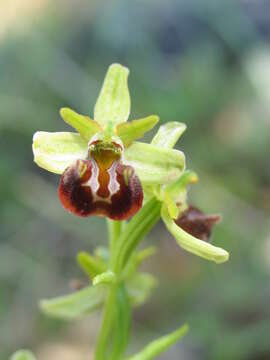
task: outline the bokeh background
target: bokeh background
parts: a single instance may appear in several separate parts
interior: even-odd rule
[[[200,183],[190,189],[190,201],[206,212],[223,214],[223,222],[215,228],[213,242],[231,251],[230,261],[223,265],[216,265],[195,257],[178,248],[162,224],[158,224],[146,241],[158,246],[159,252],[145,267],[159,278],[159,285],[146,305],[135,312],[130,351],[141,348],[147,341],[172,330],[187,321],[192,328],[188,336],[159,359],[176,360],[270,360],[270,159],[270,2],[261,0],[219,1],[168,0],[164,1],[88,0],[0,0],[0,360],[6,360],[13,351],[22,347],[32,348],[41,360],[76,360],[89,358],[100,318],[98,313],[82,321],[66,323],[46,318],[38,310],[39,299],[68,292],[70,279],[83,277],[75,262],[75,255],[80,250],[92,250],[95,245],[107,243],[103,220],[95,218],[82,220],[66,214],[58,202],[56,188],[59,177],[41,170],[33,164],[31,148],[32,135],[36,130],[59,131],[68,129],[57,113],[60,107],[69,106],[82,113],[90,114],[109,63],[119,62],[131,68],[129,83],[132,99],[132,117],[136,118],[154,113],[159,114],[162,122],[174,120],[185,122],[189,127],[177,146],[186,152],[188,167],[199,173]]]

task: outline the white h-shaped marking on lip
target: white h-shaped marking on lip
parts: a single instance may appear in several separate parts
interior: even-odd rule
[[[114,194],[118,192],[120,188],[120,185],[117,180],[116,168],[118,163],[115,161],[112,165],[107,171],[109,175],[109,179],[108,189],[110,194],[109,196],[105,198],[98,195],[97,196],[97,192],[100,186],[98,178],[99,174],[99,169],[98,165],[94,159],[92,159],[91,164],[92,162],[91,177],[84,183],[80,185],[89,187],[91,188],[93,199],[93,202],[101,201],[106,202],[111,204],[111,198]]]

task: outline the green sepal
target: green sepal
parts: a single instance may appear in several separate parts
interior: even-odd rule
[[[140,352],[135,355],[128,358],[127,360],[150,360],[156,357],[173,345],[177,342],[184,336],[186,335],[189,329],[188,325],[186,324],[185,324],[177,330],[156,340],[155,340],[149,344]]]
[[[129,70],[125,67],[119,64],[112,64],[109,68],[105,77],[104,82],[97,100],[94,110],[94,119],[105,129],[109,124],[113,124],[115,126],[123,122],[127,121],[130,111],[130,98],[127,81],[128,79]]]
[[[163,196],[163,200],[164,204],[166,204],[168,211],[169,214],[172,219],[177,219],[179,215],[179,209],[176,203],[173,198],[168,192],[164,191]]]
[[[104,302],[106,291],[105,287],[99,286],[97,287],[89,286],[85,288],[69,295],[57,297],[49,300],[45,299],[40,301],[40,308],[45,314],[49,316],[66,320],[69,320],[80,317],[83,315],[88,314],[100,307]]]
[[[196,238],[179,227],[169,215],[167,208],[164,205],[161,210],[161,216],[168,230],[174,237],[179,245],[185,250],[203,258],[208,260],[213,261],[219,264],[225,262],[229,259],[229,253],[220,247],[216,247],[205,241]]]
[[[165,187],[164,191],[174,198],[178,198],[177,197],[179,193],[180,192],[186,189],[186,187],[190,184],[196,184],[194,183],[198,182],[198,177],[196,173],[192,171],[188,170],[187,170],[174,182],[166,186]]]
[[[156,125],[159,120],[159,117],[155,115],[151,115],[149,116],[141,119],[133,120],[133,121],[120,124],[117,126],[116,131],[117,134],[121,139],[125,147],[129,146],[132,142],[144,136],[145,133],[149,131]]]
[[[10,357],[10,360],[36,360],[36,358],[33,353],[28,350],[19,350]]]
[[[115,273],[109,270],[109,271],[104,272],[100,274],[95,277],[94,276],[93,282],[93,286],[94,286],[102,284],[111,284],[115,283],[116,279],[116,277]]]
[[[125,150],[124,155],[126,161],[135,168],[135,171],[143,185],[163,185],[176,180],[182,173],[185,167],[185,157],[183,152],[173,149],[162,148],[154,145],[140,142],[134,142]]]
[[[86,159],[88,151],[88,144],[79,134],[70,132],[57,132],[53,133],[49,132],[44,132],[40,131],[35,133],[33,137],[33,146],[34,160],[37,164],[39,166],[53,173],[62,174],[66,168],[70,166],[72,163],[78,159]]]
[[[99,274],[105,271],[106,271],[106,263],[100,259],[96,257],[95,257],[90,254],[86,252],[81,252],[77,254],[77,262],[78,264],[84,272],[88,275],[90,279],[92,279]]]
[[[187,185],[196,183],[198,180],[198,176],[194,172],[187,170],[174,182],[167,185],[162,188],[160,196],[162,200],[167,206],[168,211],[171,218],[176,219],[179,217],[180,207],[182,211],[187,207],[186,200],[187,189]],[[180,206],[176,204],[181,204]]]
[[[158,131],[154,137],[151,143],[154,145],[166,148],[173,148],[180,137],[184,132],[186,130],[186,126],[184,123],[176,122],[167,122],[167,123],[161,126],[160,127]]]
[[[142,272],[139,272],[134,274],[131,278],[127,280],[127,289],[129,297],[129,299],[133,307],[137,307],[145,303],[150,296],[153,290],[157,287],[158,283],[157,279],[153,276],[151,274]]]
[[[79,134],[87,141],[88,141],[97,133],[101,131],[101,129],[100,125],[89,117],[84,115],[79,114],[73,110],[69,108],[61,108],[60,110],[60,114],[63,120],[68,124],[78,131]]]

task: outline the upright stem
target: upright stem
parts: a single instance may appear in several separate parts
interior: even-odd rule
[[[108,292],[103,313],[103,317],[100,331],[96,346],[95,359],[98,360],[106,360],[106,352],[108,345],[108,339],[111,330],[113,326],[115,313],[115,308],[117,300],[118,283],[111,285],[111,286]],[[113,266],[115,254],[116,244],[121,234],[123,222],[117,221],[113,221],[107,218],[108,232],[109,236],[110,256],[110,263],[112,268]]]
[[[124,222],[122,221],[115,221],[108,219],[107,218],[108,231],[109,235],[110,251],[110,259],[111,265],[114,261],[114,258],[115,254],[116,244],[121,234],[123,228]]]
[[[113,324],[115,313],[115,308],[116,298],[118,286],[116,285],[112,285],[108,293],[103,313],[103,317],[100,331],[99,336],[97,342],[95,354],[95,360],[105,360],[106,358],[106,353],[108,341],[108,337]]]
[[[129,259],[132,253],[136,248],[138,244],[146,235],[149,232],[160,217],[160,212],[161,206],[160,202],[155,199],[150,199],[125,227],[123,232],[123,222],[112,221],[108,220],[108,226],[110,242],[110,267],[116,274],[117,278],[116,282],[110,285],[105,303],[102,322],[99,336],[97,342],[95,356],[95,360],[103,360],[115,358],[113,354],[109,356],[108,352],[111,340],[110,335],[114,326],[116,323],[119,312],[123,311],[123,304],[121,304],[118,296],[119,292],[119,288],[121,285],[124,292],[124,284],[121,284],[120,277],[122,271]],[[119,325],[128,327],[130,312],[128,304],[128,298],[125,299],[126,303],[124,312],[126,319]],[[116,348],[112,351],[117,354],[118,350],[123,353],[126,344],[122,344],[125,346],[119,346],[116,341],[123,340],[117,338],[118,334],[115,332],[114,337]],[[121,337],[121,330],[119,334]]]

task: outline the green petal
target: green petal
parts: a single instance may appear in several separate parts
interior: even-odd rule
[[[145,133],[149,131],[156,125],[159,120],[158,116],[154,115],[153,115],[148,116],[148,117],[131,121],[132,122],[123,123],[118,125],[116,130],[117,134],[121,139],[125,147],[129,146],[132,142],[139,138],[143,137]]]
[[[78,131],[83,138],[87,141],[89,141],[90,140],[92,136],[101,131],[101,128],[98,123],[87,116],[82,115],[77,113],[71,109],[67,108],[61,108],[60,110],[60,114],[64,121]]]
[[[169,148],[173,148],[180,137],[186,129],[186,125],[184,123],[176,122],[168,122],[160,127],[158,131],[154,137],[151,143],[151,144],[162,147]]]
[[[138,142],[134,142],[131,146],[126,149],[124,153],[125,158],[129,164],[135,168],[136,173],[139,177],[143,185],[152,185],[165,184],[175,180],[180,176],[185,166],[185,157],[183,152],[173,149],[169,149],[163,148],[149,144]]]
[[[27,350],[20,350],[18,351],[11,356],[10,360],[34,360],[36,359],[33,353]]]
[[[147,345],[144,349],[135,355],[128,358],[127,360],[150,360],[157,357],[159,355],[173,345],[178,341],[184,336],[185,336],[189,329],[188,325],[186,324],[181,327],[175,331],[156,340]]]
[[[116,125],[123,122],[127,121],[130,111],[130,98],[127,81],[129,72],[127,68],[119,64],[112,64],[109,68],[106,75],[103,85],[96,103],[94,111],[94,118],[102,127],[106,127],[110,124]]]
[[[162,218],[168,230],[175,238],[178,244],[187,251],[208,260],[213,261],[217,263],[221,263],[226,262],[229,258],[229,253],[223,249],[212,245],[206,242],[194,237],[179,227],[169,215],[167,209],[163,206],[161,213]]]
[[[89,286],[70,295],[63,296],[48,300],[42,300],[40,303],[40,307],[43,312],[49,316],[68,320],[76,318],[89,313],[101,306],[103,304],[106,292],[104,287],[100,286],[96,287]]]
[[[88,143],[77,133],[65,132],[58,132],[54,133],[44,132],[36,132],[33,137],[33,145],[34,161],[41,167],[53,173],[62,174],[66,168],[72,164],[75,160],[80,159],[85,159],[87,156]]]

